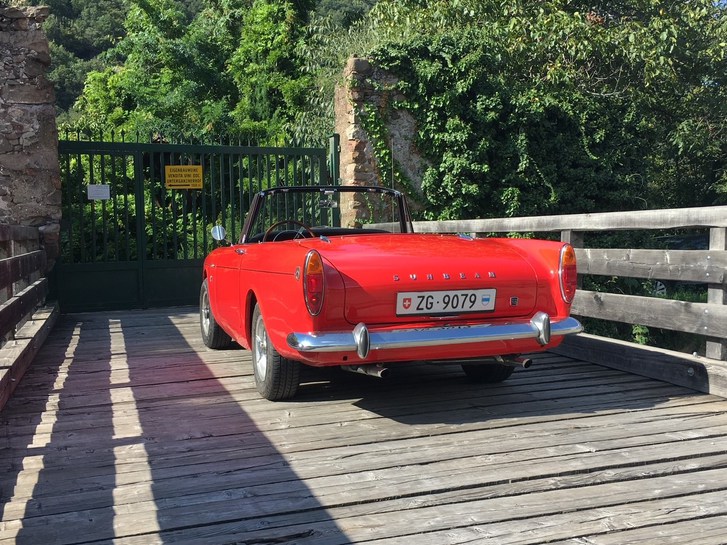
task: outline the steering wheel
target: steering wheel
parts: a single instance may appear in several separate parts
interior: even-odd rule
[[[285,220],[279,221],[271,225],[266,231],[262,239],[262,242],[266,242],[270,234],[274,231],[276,227],[286,224],[294,224],[299,226],[304,229],[311,238],[313,238],[316,236],[310,227],[303,223],[296,220],[289,219]]]

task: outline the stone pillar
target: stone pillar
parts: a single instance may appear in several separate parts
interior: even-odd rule
[[[398,78],[376,67],[364,58],[351,57],[344,70],[344,83],[336,88],[334,107],[335,119],[335,132],[341,136],[340,173],[342,185],[382,185],[410,192],[409,197],[415,197],[420,193],[423,174],[428,165],[416,148],[415,141],[417,131],[415,118],[407,111],[396,106],[404,98],[396,89]],[[342,203],[342,224],[354,225],[366,220],[366,208],[355,202]],[[383,128],[377,136],[383,141],[373,142],[366,130],[365,115],[376,117]],[[376,155],[376,148],[386,153],[388,163],[382,166]],[[407,182],[402,188],[397,180],[403,179]],[[415,199],[410,198],[409,203],[415,205]],[[392,169],[397,171],[396,177]]]
[[[374,91],[369,79],[373,73],[373,69],[368,61],[354,56],[348,61],[344,71],[344,85],[336,87],[335,104],[335,132],[341,136],[341,181],[343,185],[379,185],[380,179],[380,174],[372,145],[365,130],[362,125],[361,116],[364,109],[372,97]],[[367,107],[376,107],[373,103]]]
[[[55,117],[55,98],[52,84],[44,77],[50,65],[49,44],[40,26],[50,12],[47,7],[0,7],[0,223],[35,226],[39,228],[48,257],[49,269],[59,253],[59,241],[61,210],[61,182],[58,155],[58,141]]]

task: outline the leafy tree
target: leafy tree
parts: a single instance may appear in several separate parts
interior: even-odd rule
[[[100,69],[103,65],[101,54],[113,46],[124,35],[123,22],[126,10],[124,0],[30,0],[30,5],[46,5],[50,7],[51,15],[43,27],[50,41],[53,64],[48,76],[55,85],[58,109],[62,111],[68,110],[82,91],[85,78],[89,71]]]
[[[276,140],[283,132],[283,128],[307,90],[307,79],[298,73],[295,52],[298,40],[304,29],[310,2],[266,0],[205,0],[202,11],[189,21],[181,5],[172,0],[134,0],[125,22],[127,35],[109,54],[112,66],[91,74],[78,106],[83,126],[99,129],[119,129],[201,137],[224,134],[259,140]]]
[[[268,136],[282,134],[285,123],[292,117],[292,113],[301,105],[309,87],[308,78],[299,74],[296,52],[296,44],[307,17],[307,11],[311,3],[274,2],[255,0],[242,19],[242,30],[239,43],[230,60],[229,71],[237,87],[239,99],[233,114],[239,126],[244,130],[260,133],[267,132]]]

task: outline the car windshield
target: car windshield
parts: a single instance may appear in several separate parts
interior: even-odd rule
[[[254,215],[250,220],[247,241],[253,242],[289,239],[298,236],[309,236],[359,234],[363,232],[400,232],[407,229],[407,219],[400,193],[382,188],[330,187],[292,187],[267,190],[260,193],[251,211]]]

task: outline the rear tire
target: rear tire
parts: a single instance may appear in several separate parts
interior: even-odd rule
[[[300,363],[281,356],[275,349],[270,341],[259,307],[256,305],[253,313],[252,324],[252,357],[255,382],[257,390],[263,398],[274,401],[292,398],[296,393],[299,385],[300,377]]]
[[[461,366],[465,374],[470,381],[478,383],[489,383],[491,384],[503,382],[511,376],[515,369],[513,366],[496,363],[484,363],[482,364],[462,364]]]
[[[199,305],[200,311],[200,327],[203,341],[206,346],[213,349],[220,349],[229,347],[232,341],[231,337],[223,330],[216,321],[211,309],[209,295],[208,281],[204,278],[200,291],[200,301]]]

